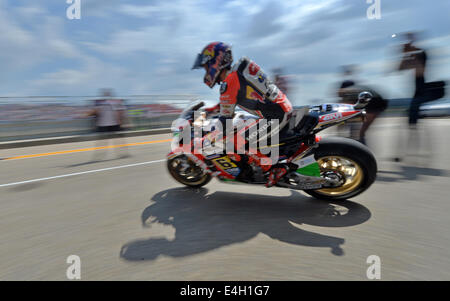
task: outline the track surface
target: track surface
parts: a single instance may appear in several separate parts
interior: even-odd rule
[[[0,150],[0,158],[12,158],[25,155],[46,154],[38,157],[0,160],[0,280],[66,280],[67,256],[74,254],[81,258],[81,280],[366,280],[367,257],[374,254],[381,258],[381,280],[450,280],[450,180],[450,159],[447,154],[450,147],[450,120],[426,120],[421,142],[432,142],[432,148],[401,147],[402,152],[407,150],[415,154],[400,164],[385,160],[393,156],[399,141],[399,131],[402,119],[380,119],[371,132],[368,141],[379,161],[378,180],[368,191],[350,201],[331,203],[316,200],[298,191],[257,186],[223,184],[214,180],[203,189],[192,191],[179,186],[166,172],[164,158],[170,147],[169,134],[128,139],[125,143],[159,142],[127,146],[131,157],[116,159],[123,148],[108,149],[105,159],[100,157],[102,150],[64,151],[90,148],[96,146],[90,142]],[[420,152],[431,152],[432,156],[416,156]]]

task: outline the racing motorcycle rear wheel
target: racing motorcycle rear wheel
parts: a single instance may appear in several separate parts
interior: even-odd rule
[[[319,165],[321,177],[329,178],[340,184],[315,190],[305,190],[305,192],[318,199],[331,200],[345,200],[356,196],[368,189],[376,179],[377,165],[374,155],[366,146],[354,140],[345,138],[324,138],[319,143],[319,147],[313,150],[315,159]]]
[[[171,175],[175,180],[184,185],[195,188],[201,187],[207,184],[211,180],[211,176],[203,171],[203,169],[198,166],[191,160],[185,155],[180,155],[175,157],[168,160],[167,165],[168,170]]]

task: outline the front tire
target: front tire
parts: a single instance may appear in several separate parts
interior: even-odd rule
[[[204,173],[202,169],[198,166],[185,155],[180,155],[168,160],[167,161],[167,167],[169,172],[174,179],[180,183],[189,187],[198,188],[203,186],[210,182],[211,178],[211,175]]]
[[[339,178],[342,183],[339,187],[322,188],[315,190],[305,190],[306,193],[316,198],[326,200],[345,200],[357,196],[369,188],[376,179],[377,165],[374,155],[366,146],[352,139],[328,137],[323,139],[319,142],[319,147],[313,150],[315,159],[319,164],[320,171],[322,177],[331,176]]]

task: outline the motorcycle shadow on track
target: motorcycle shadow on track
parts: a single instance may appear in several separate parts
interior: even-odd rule
[[[367,208],[359,204],[349,201],[341,201],[334,204],[310,198],[302,195],[296,191],[292,191],[290,196],[277,197],[268,195],[216,192],[208,195],[208,189],[175,188],[159,192],[152,197],[153,204],[146,208],[141,215],[141,219],[143,227],[150,227],[154,223],[160,223],[173,226],[176,230],[174,240],[169,240],[163,237],[153,237],[146,240],[138,240],[129,242],[121,248],[120,257],[129,261],[153,260],[162,255],[177,257],[187,256],[209,251],[229,245],[244,242],[261,233],[265,234],[274,239],[285,243],[303,246],[330,248],[333,255],[342,256],[344,252],[341,247],[344,243],[345,239],[302,230],[293,224],[305,224],[324,227],[344,227],[362,224],[372,216]]]
[[[414,181],[419,181],[419,180],[423,181],[426,179],[422,176],[446,177],[450,177],[450,170],[431,168],[427,167],[413,166],[403,165],[400,167],[400,171],[389,171],[379,170],[378,173],[382,175],[377,177],[377,181],[388,182]]]

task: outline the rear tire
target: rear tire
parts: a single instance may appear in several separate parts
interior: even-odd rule
[[[364,145],[352,139],[332,137],[322,139],[319,143],[319,147],[313,150],[316,161],[318,161],[321,169],[321,175],[325,172],[320,163],[324,162],[330,158],[338,158],[335,160],[341,160],[354,166],[355,173],[358,173],[354,183],[347,184],[351,180],[346,180],[345,184],[336,188],[325,188],[314,190],[305,190],[306,193],[316,198],[324,200],[345,200],[357,196],[366,190],[372,185],[376,178],[377,170],[377,165],[376,160],[372,152]],[[348,189],[344,189],[346,184]]]

